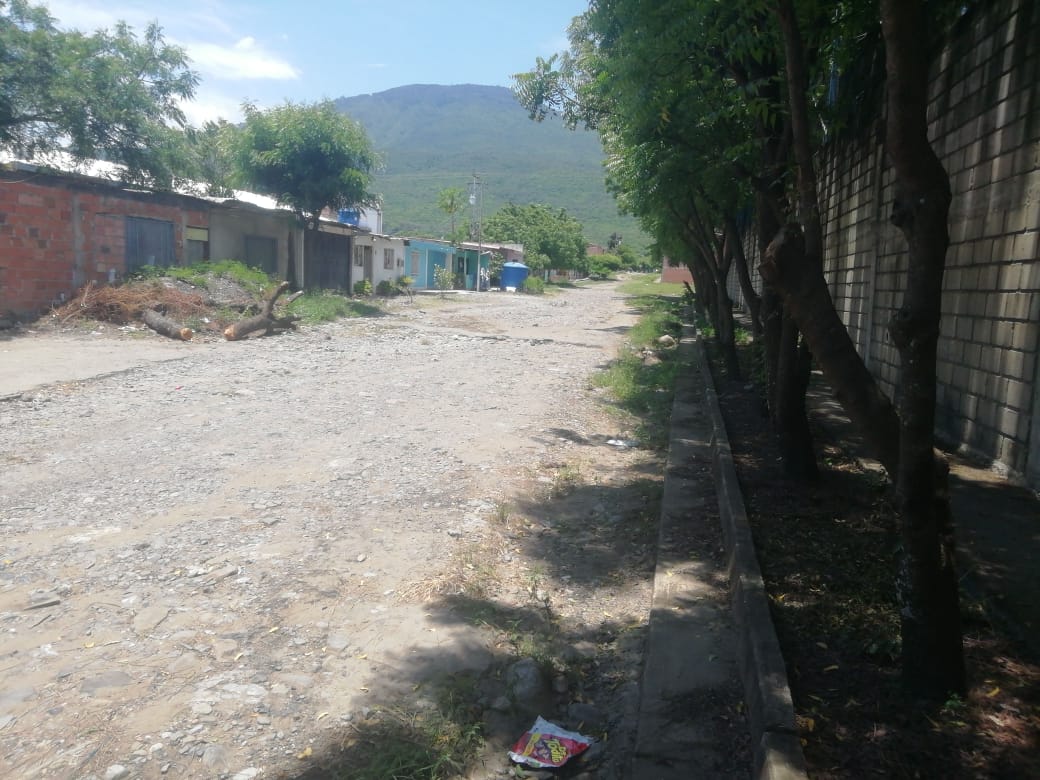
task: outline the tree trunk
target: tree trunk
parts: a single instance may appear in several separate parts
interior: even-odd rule
[[[717,294],[715,288],[714,278],[707,266],[703,261],[697,249],[693,249],[688,256],[686,263],[691,272],[698,297],[702,302],[707,314],[707,319],[712,326],[716,327],[718,315],[717,309],[718,305]]]
[[[190,341],[193,337],[194,333],[191,329],[183,326],[167,318],[158,312],[152,309],[147,309],[142,312],[142,320],[147,326],[160,334],[177,340]]]
[[[790,225],[784,228],[770,245],[760,268],[764,280],[782,294],[784,307],[797,322],[838,401],[863,434],[872,453],[893,477],[897,473],[899,458],[899,420],[892,402],[883,393],[857,352],[847,329],[837,313],[821,271],[807,266],[803,261],[802,234],[798,226]]]
[[[752,324],[752,331],[756,339],[762,336],[763,330],[760,318],[761,300],[753,285],[740,231],[735,219],[731,216],[726,216],[725,222],[726,241],[731,247],[741,289]]]
[[[927,66],[925,41],[928,33],[924,5],[920,0],[880,0],[882,31],[886,47],[887,97],[886,140],[895,175],[896,191],[891,220],[905,234],[910,252],[904,301],[888,327],[901,359],[899,416],[901,425],[897,487],[903,560],[898,581],[901,605],[904,683],[917,694],[939,699],[966,688],[957,579],[945,462],[937,464],[933,444],[935,420],[936,362],[943,277],[949,240],[947,221],[952,198],[948,176],[927,138]]]
[[[224,336],[229,341],[238,340],[255,331],[264,330],[269,334],[276,328],[287,328],[292,326],[298,318],[294,317],[274,317],[273,310],[276,300],[291,286],[288,281],[281,282],[265,303],[260,313],[254,316],[241,320],[225,329]]]
[[[799,327],[792,317],[785,314],[782,321],[773,423],[778,439],[785,474],[791,479],[799,481],[812,481],[819,478],[812,435],[809,425],[806,407],[806,393],[811,372],[811,354],[807,346],[800,341]]]
[[[741,378],[740,364],[735,342],[735,324],[733,314],[733,305],[727,289],[727,280],[733,259],[732,249],[724,243],[721,249],[719,260],[715,265],[716,271],[716,286],[717,306],[719,317],[716,330],[716,334],[727,374],[732,379],[737,380]]]
[[[732,303],[725,286],[732,260],[723,241],[719,240],[714,228],[701,215],[702,210],[691,195],[689,203],[689,218],[685,223],[684,239],[690,248],[694,266],[698,266],[699,273],[710,287],[710,298],[708,302],[715,333],[715,340],[720,349],[728,375],[733,378],[740,378],[740,367],[735,345],[735,328]]]
[[[684,280],[683,284],[692,302],[696,316],[702,319],[707,319],[707,313],[700,295],[696,291],[690,284]]]
[[[777,0],[776,10],[784,42],[784,55],[793,148],[797,173],[797,216],[804,229],[804,239],[798,246],[802,255],[795,260],[822,273],[823,259],[822,229],[813,156],[808,104],[808,82],[804,46],[792,0]],[[783,418],[779,434],[785,469],[791,477],[814,479],[818,473],[805,407],[805,395],[811,374],[811,356],[805,343],[800,343],[793,318],[785,317],[781,341],[781,363],[777,372],[786,380],[778,386],[778,407]]]
[[[766,383],[766,402],[771,419],[775,415],[776,402],[777,368],[779,363],[780,345],[784,312],[782,298],[771,279],[762,273],[764,284],[761,300],[760,315],[762,321]],[[767,197],[759,192],[756,196],[756,218],[758,233],[759,253],[760,263],[763,262],[770,242],[779,230],[780,224],[767,204]]]

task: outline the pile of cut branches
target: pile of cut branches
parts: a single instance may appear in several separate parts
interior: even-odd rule
[[[188,292],[156,282],[144,283],[130,283],[118,286],[98,286],[92,281],[79,291],[76,296],[54,311],[54,315],[62,325],[76,319],[88,319],[122,325],[141,319],[145,311],[154,310],[175,318],[181,319],[206,316],[208,310],[201,295]]]

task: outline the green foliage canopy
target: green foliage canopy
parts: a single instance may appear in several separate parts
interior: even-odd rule
[[[451,224],[450,239],[453,243],[460,243],[464,240],[464,236],[458,232],[456,223],[458,214],[465,208],[466,200],[464,191],[458,187],[444,188],[438,193],[437,204],[438,209],[448,216]]]
[[[125,166],[125,179],[158,187],[169,187],[182,168],[185,150],[181,130],[186,121],[179,104],[193,97],[199,79],[181,48],[167,44],[157,23],[150,24],[140,39],[126,23],[118,22],[112,30],[99,30],[89,35],[76,31],[59,30],[46,8],[21,0],[0,0],[0,146],[29,159],[57,151],[66,151],[78,160],[103,159]]]
[[[518,205],[509,203],[484,222],[484,236],[493,241],[523,244],[525,252],[525,263],[534,270],[549,267],[559,269],[584,269],[586,261],[586,244],[581,223],[567,213],[565,209],[555,210],[543,204]]]
[[[339,112],[330,100],[314,104],[298,104],[289,102],[264,112],[248,102],[244,106],[245,124],[231,135],[230,149],[236,183],[276,198],[314,226],[325,208],[337,209],[358,206],[374,205],[378,200],[370,190],[372,171],[378,161],[365,132],[359,124]]]

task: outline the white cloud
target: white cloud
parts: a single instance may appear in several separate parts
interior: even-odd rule
[[[294,80],[300,77],[300,71],[290,63],[269,53],[250,36],[246,36],[230,46],[206,42],[193,42],[183,44],[195,67],[207,75],[215,78],[232,80],[239,79]]]
[[[180,106],[189,125],[199,127],[207,121],[222,119],[235,123],[242,121],[241,100],[201,86],[194,100],[190,101],[180,101]]]
[[[141,21],[132,9],[126,9],[122,12],[110,6],[106,7],[78,2],[64,2],[64,0],[44,0],[51,15],[57,19],[59,27],[65,29],[76,29],[89,33],[100,28],[111,28],[118,20],[124,20],[136,27]]]
[[[192,66],[205,76],[217,79],[268,80],[294,80],[300,77],[300,71],[289,62],[265,49],[253,36],[241,34],[237,41],[229,43],[231,28],[210,3],[208,8],[188,0],[180,13],[159,21],[167,40],[184,48],[192,61]],[[112,28],[117,21],[124,20],[139,32],[157,18],[155,4],[141,5],[130,0],[104,5],[96,0],[45,0],[51,14],[57,18],[61,27],[79,29],[89,33],[99,28]]]

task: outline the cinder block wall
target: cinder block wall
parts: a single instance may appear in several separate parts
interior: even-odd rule
[[[1004,0],[978,5],[961,19],[949,44],[933,64],[931,78],[930,137],[950,177],[953,196],[949,219],[951,242],[947,258],[938,361],[938,435],[947,442],[989,460],[998,469],[1040,486],[1040,137],[1040,6],[1030,0]],[[825,272],[835,304],[859,351],[886,391],[895,397],[900,357],[886,332],[888,324],[902,300],[907,264],[904,236],[888,220],[894,193],[892,173],[876,128],[859,141],[828,149],[820,161],[820,187],[825,233]],[[745,243],[753,266],[759,262],[754,238],[749,235]],[[755,267],[752,272],[758,286],[762,284]],[[735,277],[728,286],[737,294]]]
[[[187,225],[208,227],[209,211],[196,200],[171,194],[133,192],[109,184],[16,171],[0,175],[0,313],[11,311],[18,315],[34,315],[73,295],[75,291],[90,281],[106,283],[112,270],[120,279],[126,271],[125,218],[131,216],[167,220],[174,223],[176,259],[183,261],[184,229]]]
[[[931,69],[930,139],[950,177],[953,196],[949,219],[951,243],[947,259],[938,361],[938,434],[967,451],[986,456],[997,468],[1035,480],[1040,458],[1029,427],[1036,410],[1035,388],[1040,337],[1040,256],[1037,251],[1040,222],[1040,29],[1035,2],[1008,0],[963,17],[956,34]],[[831,151],[823,170],[827,242],[827,277],[838,307],[868,365],[889,393],[895,395],[900,358],[887,333],[887,326],[901,301],[908,261],[904,238],[887,220],[894,195],[893,176],[881,148],[870,142]]]

